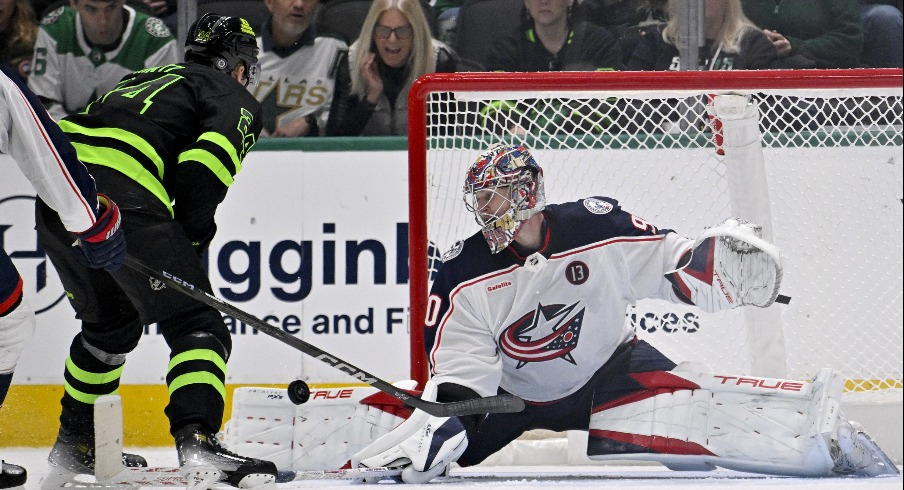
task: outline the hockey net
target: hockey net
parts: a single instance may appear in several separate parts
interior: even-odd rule
[[[786,259],[782,294],[792,297],[789,304],[770,307],[771,316],[755,318],[741,309],[709,315],[693,308],[651,300],[639,301],[624,319],[643,337],[676,361],[696,360],[719,372],[810,380],[823,366],[839,370],[846,379],[846,396],[900,406],[902,395],[902,223],[902,70],[796,71],[641,73],[465,73],[428,75],[417,82],[409,95],[409,155],[412,378],[425,381],[426,367],[421,330],[430,281],[443,252],[479,229],[462,203],[461,188],[466,169],[480,152],[496,142],[526,144],[545,171],[547,200],[553,204],[600,194],[618,199],[623,208],[656,225],[691,237],[743,209],[758,208],[772,223],[763,223]],[[708,103],[719,94],[744,94],[759,105],[765,186],[747,185],[719,149],[719,123],[707,112]]]

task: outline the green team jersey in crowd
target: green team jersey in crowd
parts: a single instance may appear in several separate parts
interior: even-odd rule
[[[279,126],[293,120],[310,115],[315,116],[319,130],[325,129],[336,86],[338,71],[347,67],[347,46],[345,42],[331,37],[317,37],[312,27],[306,30],[301,39],[291,47],[283,49],[274,46],[269,30],[265,27],[262,35],[257,37],[261,75],[257,83],[249,88],[262,106],[263,114],[264,136],[268,136]]]
[[[69,7],[60,7],[42,19],[36,42],[29,81],[29,86],[44,102],[53,118],[58,120],[66,115],[81,111],[95,98],[113,89],[122,77],[134,71],[154,66],[180,62],[183,58],[182,52],[169,30],[161,20],[136,11],[126,5],[127,18],[121,42],[112,49],[106,51],[90,45],[85,37],[80,17],[76,11]]]
[[[255,142],[261,130],[260,105],[241,84],[224,72],[194,63],[183,63],[145,69],[124,78],[117,88],[94,101],[83,112],[66,117],[60,124],[76,149],[79,159],[85,163],[113,168],[134,180],[158,198],[182,224],[189,236],[201,232],[213,222],[214,212],[242,165],[242,161]]]

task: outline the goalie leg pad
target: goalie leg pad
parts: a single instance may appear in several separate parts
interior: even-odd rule
[[[247,456],[273,461],[279,469],[306,470],[334,470],[349,466],[352,455],[402,423],[412,412],[398,400],[371,387],[312,388],[310,399],[305,403],[297,406],[289,402],[286,389],[268,388],[239,388],[235,390],[231,417],[226,425],[224,445],[231,450]],[[413,387],[414,383],[408,384],[396,383],[402,389]]]
[[[36,324],[35,315],[30,304],[23,296],[17,307],[9,310],[4,310],[4,305],[0,301],[0,374],[8,374],[13,372],[24,349],[28,340],[32,337]],[[2,405],[3,397],[0,393],[0,405]]]
[[[760,238],[761,232],[758,226],[738,219],[733,218],[703,232],[694,242],[689,258],[677,269],[665,275],[679,295],[707,312],[713,312],[744,305],[763,307],[770,306],[778,296],[783,270],[781,254],[775,246]]]
[[[844,382],[832,370],[822,370],[811,383],[778,379],[670,372],[636,373],[631,374],[648,389],[594,408],[589,425],[588,456],[595,460],[624,459],[657,461],[675,470],[701,470],[722,467],[741,471],[790,476],[828,476],[833,474],[834,463],[830,450],[833,432],[839,420],[839,401]]]

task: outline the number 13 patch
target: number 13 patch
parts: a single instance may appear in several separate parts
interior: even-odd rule
[[[578,261],[573,261],[566,266],[565,275],[569,282],[575,285],[580,285],[586,282],[589,277],[589,268],[584,262]]]

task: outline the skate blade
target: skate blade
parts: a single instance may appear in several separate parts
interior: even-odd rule
[[[49,473],[41,479],[40,486],[41,490],[63,488],[79,488],[108,489],[113,488],[121,490],[128,489],[136,489],[140,487],[134,485],[118,483],[112,484],[106,481],[97,481],[95,477],[91,475],[73,472],[56,465],[50,464],[51,469]]]
[[[270,489],[277,489],[275,475],[264,473],[253,473],[245,476],[238,482],[236,486],[243,489],[257,489],[261,490]]]
[[[186,479],[187,485],[186,490],[206,490],[211,488],[223,478],[224,474],[218,469],[212,465],[192,464],[186,464],[180,468],[180,474]]]

